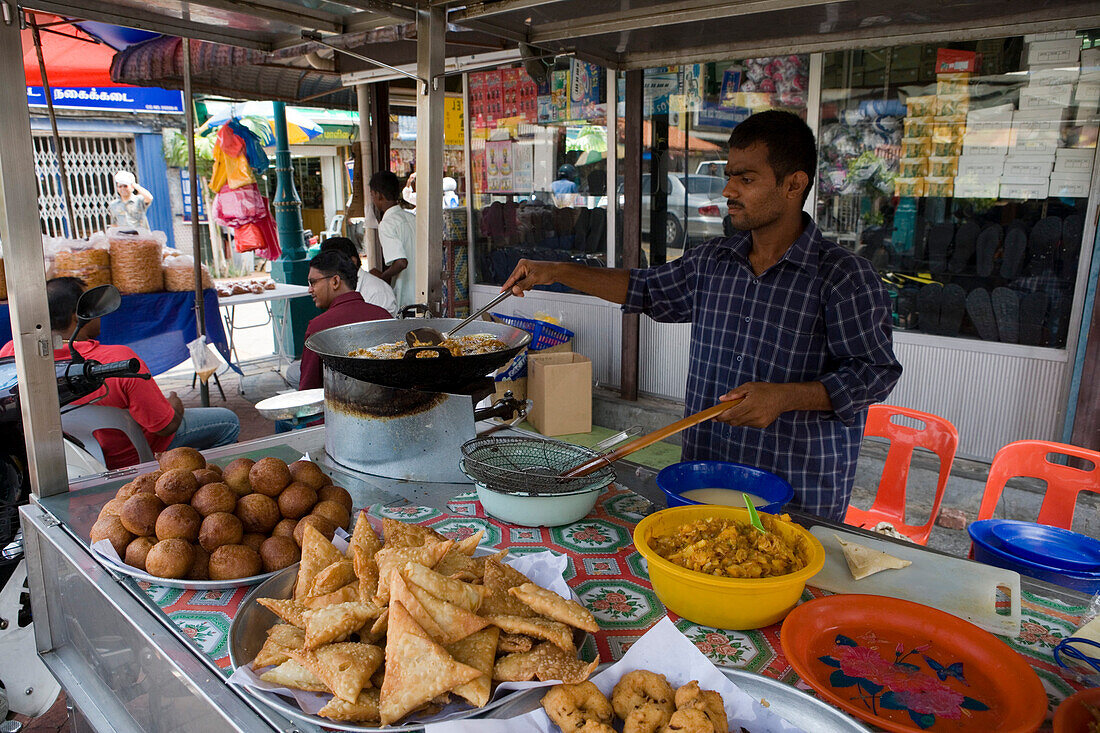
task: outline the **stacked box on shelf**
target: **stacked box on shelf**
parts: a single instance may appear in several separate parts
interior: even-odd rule
[[[1088,196],[1095,148],[1080,148],[1076,149],[1060,148],[1056,152],[1054,165],[1050,180],[1049,196],[1084,198]]]
[[[900,196],[924,197],[925,179],[928,174],[929,158],[932,151],[932,137],[936,108],[936,97],[931,95],[909,97],[906,101],[907,115],[904,120],[899,163],[899,176],[895,180],[895,195]]]
[[[999,180],[1003,170],[1004,161],[1011,144],[1013,105],[1006,104],[994,107],[974,109],[967,111],[966,128],[962,143],[962,154],[958,160],[955,178],[955,197],[960,198],[996,198],[999,193]]]

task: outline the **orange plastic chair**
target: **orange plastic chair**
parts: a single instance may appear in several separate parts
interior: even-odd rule
[[[890,522],[895,528],[918,544],[925,545],[939,512],[958,443],[958,431],[952,423],[939,416],[907,408],[875,404],[870,406],[864,436],[889,438],[890,444],[876,496],[870,509],[865,511],[849,505],[844,523],[861,527],[872,527],[882,521]],[[933,451],[940,459],[939,478],[930,517],[924,525],[906,525],[906,488],[913,450],[918,447]],[[892,419],[899,414],[923,423],[923,428],[899,425]]]
[[[1031,477],[1044,480],[1047,486],[1037,519],[1037,523],[1068,529],[1072,529],[1077,497],[1082,490],[1100,493],[1100,452],[1062,443],[1034,440],[1025,440],[1011,443],[1003,447],[994,457],[978,514],[978,520],[991,518],[1008,479],[1015,477]],[[1085,460],[1093,464],[1091,471],[1050,462],[1048,457],[1052,453]]]

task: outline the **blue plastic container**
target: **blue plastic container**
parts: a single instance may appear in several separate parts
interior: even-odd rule
[[[780,513],[793,496],[793,489],[787,481],[768,471],[740,463],[717,461],[687,461],[669,465],[656,475],[657,486],[665,493],[667,507],[697,505],[701,503],[681,496],[684,491],[703,488],[724,488],[747,492],[769,501],[768,505],[760,506],[757,510],[773,514]]]
[[[1011,520],[990,519],[977,521],[970,524],[968,530],[973,542],[974,559],[979,562],[1015,571],[1023,575],[1091,594],[1100,592],[1100,569],[1089,571],[1063,568],[1066,558],[1066,530],[1050,527],[1034,529],[1045,526]],[[1047,533],[1053,550],[1050,559],[1043,562],[1036,560],[1043,545],[1037,536],[1041,533]],[[1016,547],[1010,538],[1026,538],[1030,540],[1019,555],[1021,547]],[[1030,525],[1025,531],[1015,525]],[[1077,535],[1084,540],[1096,542],[1083,535]],[[1083,556],[1087,557],[1091,554],[1086,550]]]

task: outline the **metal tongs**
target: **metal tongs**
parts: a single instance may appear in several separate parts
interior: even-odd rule
[[[424,326],[408,331],[405,336],[405,340],[410,347],[437,346],[441,345],[456,332],[466,326],[486,312],[500,303],[512,294],[512,290],[510,289],[501,293],[486,305],[474,312],[455,326],[448,332],[442,332],[430,326]]]

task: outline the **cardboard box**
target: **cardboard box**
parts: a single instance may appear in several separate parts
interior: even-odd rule
[[[1055,154],[1055,163],[1053,172],[1057,174],[1076,175],[1083,175],[1087,176],[1091,174],[1095,149],[1089,148],[1076,149],[1058,148]]]
[[[979,179],[992,180],[995,189],[998,183],[997,179],[1002,175],[1005,160],[1005,156],[975,156],[965,155],[958,158],[957,168],[956,187],[959,179]]]
[[[1058,64],[1073,65],[1077,64],[1081,49],[1081,40],[1075,36],[1070,38],[1031,42],[1028,47],[1027,62],[1029,66]]]
[[[508,379],[494,382],[494,392],[493,401],[505,398],[507,392],[511,392],[514,398],[521,401],[527,399],[527,377],[521,377],[517,379]]]
[[[1014,115],[1014,105],[1010,103],[990,107],[978,108],[972,108],[967,111],[967,120],[968,124],[976,122],[994,122],[1011,123]]]
[[[1078,67],[1067,67],[1060,65],[1045,67],[1032,67],[1029,71],[1029,81],[1028,86],[1033,87],[1072,84],[1077,82],[1079,71]]]
[[[1002,176],[1012,180],[1034,178],[1032,179],[1048,178],[1053,170],[1055,159],[1053,155],[1031,156],[1019,156],[1010,154],[1004,161]]]
[[[1100,104],[1100,80],[1096,81],[1083,81],[1077,84],[1074,96],[1075,103],[1083,107],[1089,107],[1095,110]]]
[[[1001,198],[1022,199],[1044,199],[1048,197],[1049,179],[1008,180],[1002,177],[1000,184],[999,194]]]
[[[1091,178],[1089,175],[1069,175],[1056,173],[1050,176],[1049,191],[1048,196],[1083,198],[1088,198]]]
[[[1080,66],[1080,81],[1100,81],[1100,45],[1095,47],[1081,51]]]
[[[1037,108],[1054,107],[1068,107],[1073,97],[1073,84],[1059,84],[1047,86],[1028,86],[1020,89],[1019,106],[1021,111]]]
[[[969,73],[977,72],[979,68],[980,58],[977,53],[963,50],[941,48],[937,50],[936,63],[937,74]]]
[[[988,199],[997,198],[999,193],[999,177],[993,177],[959,176],[954,179],[954,198],[975,198]]]
[[[540,352],[529,355],[528,396],[534,404],[526,419],[543,435],[552,436],[590,432],[592,427],[592,363],[587,357],[573,353],[551,353]]]

